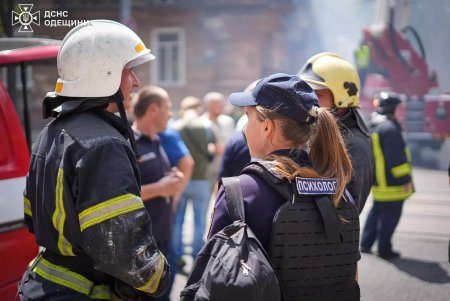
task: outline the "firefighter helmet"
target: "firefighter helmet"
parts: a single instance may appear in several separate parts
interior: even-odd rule
[[[396,108],[401,102],[401,100],[398,94],[391,92],[380,92],[378,98],[374,99],[373,103],[376,108],[377,113],[384,115],[393,114],[394,114]]]
[[[92,20],[77,26],[70,31],[63,40],[58,54],[57,63],[59,77],[57,81],[55,91],[57,95],[71,97],[107,97],[115,94],[120,86],[123,69],[137,66],[155,58],[137,35],[131,29],[117,22],[108,20]]]
[[[332,92],[335,106],[339,108],[360,107],[360,102],[359,98],[360,94],[360,80],[357,72],[353,66],[336,53],[324,52],[315,55],[310,58],[298,73],[298,76],[309,84],[314,90],[324,89],[328,89]]]

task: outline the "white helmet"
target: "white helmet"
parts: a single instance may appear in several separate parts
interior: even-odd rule
[[[124,68],[131,68],[147,62],[155,58],[137,35],[131,29],[117,22],[106,20],[92,20],[73,28],[65,37],[58,53],[57,64],[59,77],[57,81],[55,91],[57,95],[71,97],[106,97],[114,95],[120,87],[122,72]]]

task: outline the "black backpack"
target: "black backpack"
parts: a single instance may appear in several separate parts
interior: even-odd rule
[[[230,216],[235,222],[211,237],[206,243],[195,260],[193,270],[186,284],[180,295],[182,301],[200,300],[249,301],[277,301],[281,300],[280,286],[272,265],[266,252],[245,221],[243,198],[239,179],[239,177],[222,178],[226,196],[227,205]]]

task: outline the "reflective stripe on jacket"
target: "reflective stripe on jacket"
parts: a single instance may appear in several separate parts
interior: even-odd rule
[[[25,220],[31,232],[35,234],[37,243],[48,251],[62,257],[61,262],[54,262],[44,258],[38,262],[35,272],[44,279],[73,289],[82,293],[86,293],[91,281],[94,288],[98,284],[110,284],[112,277],[119,279],[135,289],[157,297],[167,286],[168,266],[164,257],[158,249],[151,230],[151,221],[140,197],[140,178],[135,155],[123,135],[122,121],[118,117],[99,108],[95,108],[88,111],[58,116],[43,129],[33,147],[29,172],[24,195],[24,206]],[[80,262],[77,266],[66,264],[73,261]]]
[[[369,66],[370,62],[370,50],[369,46],[365,45],[362,45],[357,49],[355,54],[356,60],[356,64],[358,68],[366,68]]]
[[[36,273],[44,279],[68,288],[85,295],[92,299],[113,300],[113,295],[108,285],[95,285],[93,282],[82,275],[72,271],[62,266],[54,264],[47,260],[39,256],[34,260],[37,261],[30,264],[33,265],[32,271]]]
[[[412,182],[412,169],[410,153],[401,135],[401,129],[399,124],[395,121],[389,119],[385,119],[375,127],[372,136],[372,142],[375,161],[376,175],[376,183],[372,188],[372,193],[375,201],[400,201],[406,199],[414,193]]]

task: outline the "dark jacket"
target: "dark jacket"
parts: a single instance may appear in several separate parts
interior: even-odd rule
[[[407,199],[413,192],[412,184],[409,190],[405,190],[405,184],[412,183],[412,169],[410,153],[404,140],[401,133],[401,125],[394,119],[381,115],[375,114],[372,120],[372,139],[376,169],[376,181],[373,187],[372,191],[375,201],[401,201]]]
[[[291,184],[285,178],[271,173],[271,161],[258,161],[247,165],[239,177],[244,203],[245,222],[267,251],[275,269],[282,288],[284,300],[298,300],[304,298],[308,300],[359,300],[359,287],[355,280],[359,240],[359,221],[357,208],[349,199],[342,200],[337,209],[333,205],[330,198],[322,193],[324,184],[320,183],[315,186],[315,180],[333,181],[333,179],[312,179],[296,178],[296,194]],[[221,186],[218,193],[209,238],[233,222],[228,211],[225,189]],[[303,167],[312,167],[308,155],[305,151],[278,150],[273,154],[289,157]],[[302,189],[309,191],[300,195],[298,180],[306,180]]]
[[[224,177],[238,176],[244,167],[251,161],[251,157],[249,151],[245,137],[242,131],[237,131],[239,132],[235,132],[226,145],[218,175],[219,180]]]
[[[152,236],[151,222],[140,197],[140,179],[135,156],[124,136],[121,119],[97,107],[84,112],[70,113],[60,115],[43,129],[33,147],[29,172],[24,195],[25,199],[25,218],[30,231],[34,233],[38,244],[46,249],[33,271],[46,281],[53,282],[84,294],[91,298],[98,283],[111,287],[116,278],[143,292],[158,296],[165,288],[168,269],[165,259],[159,251]],[[84,277],[88,279],[93,287],[89,290],[87,283],[78,281]],[[61,272],[62,266],[71,271]],[[71,272],[79,275],[73,279]],[[60,294],[64,294],[60,287]]]
[[[353,166],[352,178],[347,187],[356,202],[359,212],[362,212],[375,178],[375,165],[372,148],[370,134],[366,126],[359,113],[356,109],[351,109],[339,119],[341,126],[341,132]]]
[[[259,176],[255,174],[241,174],[239,177],[241,184],[244,201],[244,205],[247,223],[266,250],[268,249],[273,218],[276,212],[286,201],[278,192],[273,189]],[[208,237],[210,237],[228,225],[233,224],[227,209],[225,192],[222,185],[219,189],[217,199],[215,205],[211,227]],[[277,150],[275,154],[284,156],[288,156],[301,166],[311,167],[311,165],[308,154],[303,151]]]

